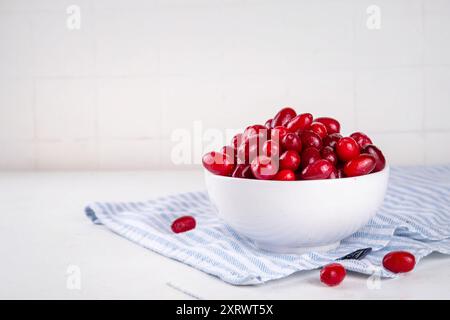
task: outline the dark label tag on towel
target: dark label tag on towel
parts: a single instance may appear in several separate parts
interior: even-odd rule
[[[368,248],[360,249],[353,252],[342,257],[337,259],[338,260],[344,260],[351,259],[360,260],[362,259],[373,250],[370,247]]]

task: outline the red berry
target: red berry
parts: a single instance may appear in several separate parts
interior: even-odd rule
[[[369,144],[364,147],[363,152],[371,155],[375,158],[376,164],[375,168],[372,172],[377,172],[383,170],[385,166],[386,162],[385,158],[383,154],[380,149],[375,146],[376,145]]]
[[[412,271],[415,265],[415,257],[411,253],[404,251],[396,251],[388,253],[384,256],[383,261],[383,266],[388,270],[394,273],[402,273]]]
[[[340,178],[338,176],[338,170],[335,166],[333,169],[333,170],[328,178],[329,179],[336,179]]]
[[[323,139],[323,145],[324,147],[329,146],[335,149],[335,147],[337,143],[342,137],[343,136],[339,133],[332,133],[334,134],[330,134]]]
[[[252,125],[247,127],[244,131],[243,136],[244,141],[251,136],[256,135],[258,135],[262,137],[267,136],[267,130],[268,130],[265,126],[257,124],[256,125]]]
[[[241,133],[237,133],[239,134],[236,134],[233,138],[231,143],[234,148],[236,149],[240,146],[243,141],[243,134]]]
[[[272,119],[268,119],[265,123],[265,125],[264,125],[267,129],[271,129],[272,127]]]
[[[321,117],[314,120],[314,121],[318,122],[323,123],[326,127],[328,134],[337,133],[341,132],[340,131],[340,123],[336,120],[332,118],[328,117]]]
[[[335,286],[340,284],[344,279],[346,275],[346,271],[345,269],[341,264],[337,263],[331,263],[333,264],[325,265],[320,272],[320,281],[328,286]]]
[[[277,173],[278,171],[278,163],[272,159],[266,156],[257,156],[251,163],[251,169],[253,174],[257,179],[268,180],[272,179]]]
[[[284,150],[293,150],[297,152],[301,152],[302,148],[302,143],[299,136],[297,134],[293,133],[287,133],[281,141],[281,145]]]
[[[336,166],[337,162],[338,161],[337,156],[332,147],[327,146],[327,147],[322,148],[321,153],[320,151],[321,155],[322,158],[330,161],[333,165],[334,166]]]
[[[283,169],[277,173],[273,179],[274,180],[289,181],[293,181],[296,179],[294,171],[287,169]]]
[[[209,171],[214,174],[219,175],[226,176],[230,176],[234,168],[234,162],[232,158],[225,154],[218,152],[213,151],[205,154],[202,159],[203,166]]]
[[[237,150],[237,155],[238,163],[243,164],[249,164],[256,156],[260,154],[264,143],[267,139],[265,130],[260,129],[259,133],[253,134],[245,137],[243,142]]]
[[[238,164],[234,170],[232,174],[232,177],[236,178],[240,178],[253,179],[254,177],[252,173],[250,165],[242,164]]]
[[[301,141],[304,148],[310,147],[314,147],[320,150],[322,147],[322,141],[319,135],[318,136],[315,132],[308,130],[306,130],[300,133],[300,135]]]
[[[350,177],[359,176],[368,174],[373,171],[376,165],[375,159],[372,155],[366,154],[362,154],[349,161],[345,164],[343,169],[345,176]]]
[[[288,169],[293,171],[297,170],[300,164],[301,159],[297,152],[296,152],[292,150],[287,150],[280,156],[279,163],[280,169]]]
[[[341,168],[337,168],[337,178],[344,178],[345,176],[342,166]]]
[[[269,157],[278,156],[280,151],[280,148],[278,143],[272,140],[267,140],[263,145],[262,149],[263,153],[263,155],[265,155]]]
[[[336,152],[340,160],[345,161],[351,160],[352,159],[356,157],[360,154],[360,148],[359,146],[353,138],[349,137],[345,137],[341,139],[337,142],[336,148]]]
[[[233,146],[225,146],[221,149],[221,153],[228,155],[230,158],[234,160],[234,163],[236,163],[237,151]]]
[[[365,134],[361,132],[356,132],[354,133],[353,133],[349,136],[351,137],[357,142],[360,147],[360,148],[364,148],[367,145],[372,143],[371,139]]]
[[[336,167],[332,170],[334,171],[330,174],[329,179],[337,179],[344,178],[345,176],[343,170],[343,168],[336,168]]]
[[[322,139],[326,136],[327,136],[327,130],[326,126],[322,123],[318,122],[313,122],[310,126],[310,130],[314,132]]]
[[[309,113],[305,113],[298,115],[293,118],[286,124],[286,128],[291,132],[295,132],[302,131],[308,129],[313,121],[313,116]]]
[[[281,126],[286,126],[286,125],[290,120],[296,116],[296,114],[295,110],[289,107],[285,107],[279,111],[273,119],[272,123],[272,127]]]
[[[244,143],[243,142],[237,150],[237,163],[240,164],[250,164],[253,159],[257,156],[259,155],[259,151],[258,138],[257,140],[255,135],[254,138],[247,139]]]
[[[289,132],[285,127],[281,126],[278,126],[272,129],[271,130],[271,140],[273,140],[280,143],[282,140]]]
[[[327,179],[333,171],[334,167],[333,166],[328,160],[322,159],[321,159],[305,167],[302,171],[300,177],[305,180]]]
[[[172,223],[171,228],[174,233],[180,233],[188,231],[194,229],[196,226],[196,220],[191,216],[184,216],[177,219]]]
[[[301,168],[304,168],[310,164],[311,164],[321,159],[321,155],[319,151],[319,150],[314,147],[309,147],[305,149],[304,149],[302,153],[301,154]]]

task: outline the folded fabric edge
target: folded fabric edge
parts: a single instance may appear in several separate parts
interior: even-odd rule
[[[88,206],[86,206],[84,211],[85,211],[86,216],[95,224],[100,225],[102,224],[100,220],[98,218],[95,212],[91,207],[90,205]]]

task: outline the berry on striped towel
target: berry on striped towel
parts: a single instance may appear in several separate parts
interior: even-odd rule
[[[410,253],[406,251],[394,251],[385,255],[383,259],[383,266],[388,270],[394,273],[402,273],[411,271],[415,265],[415,256]]]
[[[196,220],[191,216],[182,216],[174,221],[171,226],[172,231],[175,233],[179,233],[186,232],[195,228],[196,226]]]

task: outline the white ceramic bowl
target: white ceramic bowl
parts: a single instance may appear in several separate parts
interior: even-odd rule
[[[386,166],[382,171],[363,176],[339,179],[298,181],[270,181],[234,178],[214,175],[205,170],[206,185],[212,204],[216,207],[218,215],[230,226],[241,234],[253,240],[260,248],[274,252],[299,253],[310,251],[324,251],[332,249],[338,246],[340,241],[364,226],[376,213],[383,201],[387,187],[390,168]]]

